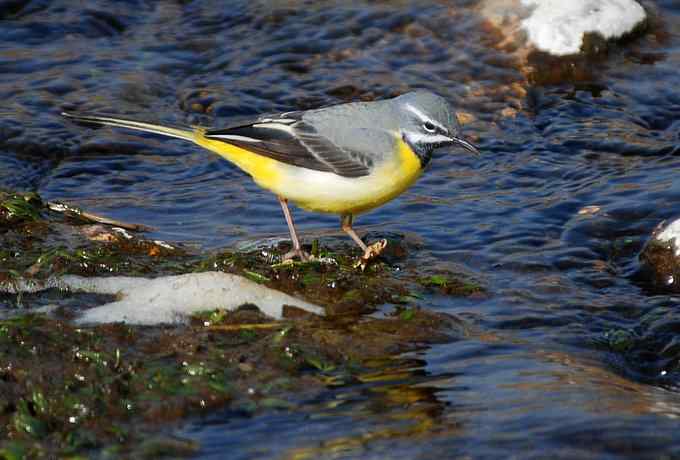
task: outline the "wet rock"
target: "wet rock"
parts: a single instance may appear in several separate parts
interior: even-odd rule
[[[652,308],[637,320],[632,327],[617,327],[605,332],[604,338],[610,349],[618,355],[615,360],[621,371],[638,381],[671,389],[677,392],[680,379],[680,342],[677,335],[680,330],[680,316],[674,307],[660,305]]]
[[[645,20],[646,14],[640,4],[633,0],[585,0],[570,2],[523,0],[524,4],[534,8],[529,16],[522,23],[522,27],[527,33],[529,42],[539,50],[555,55],[566,55],[579,53],[587,43],[586,34],[597,34],[606,40],[617,39],[631,32]]]
[[[485,0],[480,9],[481,14],[507,37],[507,44],[513,43],[513,47],[521,46],[526,50],[536,50],[556,56],[574,55],[583,52],[597,52],[610,40],[618,39],[633,32],[644,24],[647,16],[641,5],[634,0],[581,0],[569,2],[562,2],[555,0]]]
[[[655,228],[650,239],[643,249],[639,257],[641,265],[639,276],[656,291],[680,293],[680,218],[667,222],[662,222]]]
[[[134,327],[118,323],[84,327],[34,314],[0,321],[0,343],[4,358],[0,367],[0,458],[55,458],[83,456],[102,451],[112,458],[174,458],[194,455],[199,446],[186,439],[168,434],[168,423],[197,415],[215,413],[223,407],[230,414],[248,414],[276,410],[296,411],[307,407],[307,401],[323,401],[328,388],[361,382],[377,388],[397,382],[399,395],[407,394],[408,383],[423,384],[423,363],[410,352],[421,351],[429,344],[453,341],[468,334],[466,324],[454,316],[414,308],[380,319],[337,319],[315,316],[306,321],[269,322],[264,315],[247,307],[231,311],[218,310],[196,314],[188,325],[177,327]],[[419,415],[430,398],[421,400],[399,398],[394,404],[411,407]]]
[[[140,455],[141,458],[147,458],[188,457],[196,455],[200,451],[200,446],[194,441],[159,435],[144,441],[137,449],[135,453]]]
[[[483,296],[485,292],[484,288],[476,282],[471,280],[456,277],[451,275],[443,274],[435,274],[433,275],[419,278],[418,281],[422,286],[439,291],[442,295],[465,296]]]

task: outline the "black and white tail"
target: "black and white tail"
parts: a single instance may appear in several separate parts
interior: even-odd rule
[[[195,142],[195,128],[186,128],[166,126],[139,121],[92,114],[62,112],[62,116],[69,118],[77,122],[98,124],[125,128],[148,132]]]

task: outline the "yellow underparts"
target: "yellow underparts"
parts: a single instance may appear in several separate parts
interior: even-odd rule
[[[335,191],[335,196],[331,197],[327,194],[323,196],[323,200],[298,201],[299,205],[308,210],[338,214],[358,214],[369,211],[386,203],[397,197],[410,187],[420,176],[423,170],[419,159],[409,146],[400,137],[396,144],[396,150],[392,159],[376,166],[370,175],[357,178],[341,178],[345,181],[351,182],[351,191],[338,185]],[[329,181],[329,187],[336,185],[337,181]]]
[[[220,141],[207,139],[203,136],[201,131],[197,131],[195,138],[196,143],[216,153],[231,162],[250,175],[258,185],[277,195],[288,199],[303,208],[311,211],[338,214],[358,214],[375,208],[395,198],[411,186],[422,172],[420,160],[406,143],[399,139],[394,157],[375,166],[370,175],[356,178],[342,177],[332,173],[306,169],[286,164]]]
[[[227,143],[223,141],[209,139],[203,136],[203,132],[199,129],[195,134],[195,142],[199,145],[219,155],[237,166],[251,176],[258,185],[273,192],[281,180],[282,170],[286,165],[278,161],[252,152],[247,150]]]

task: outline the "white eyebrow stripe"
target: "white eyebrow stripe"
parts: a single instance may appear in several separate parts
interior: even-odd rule
[[[424,122],[429,122],[443,130],[444,132],[448,132],[448,129],[435,120],[432,119],[426,115],[420,110],[414,106],[410,104],[406,104],[405,107],[410,111],[420,118]]]

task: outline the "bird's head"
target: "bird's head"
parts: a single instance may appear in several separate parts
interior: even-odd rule
[[[449,103],[442,97],[428,91],[415,91],[403,95],[395,99],[400,119],[399,124],[401,131],[402,138],[416,154],[419,158],[423,167],[427,165],[431,159],[433,151],[437,148],[453,145],[458,145],[475,154],[480,154],[476,147],[461,137],[459,124]]]

